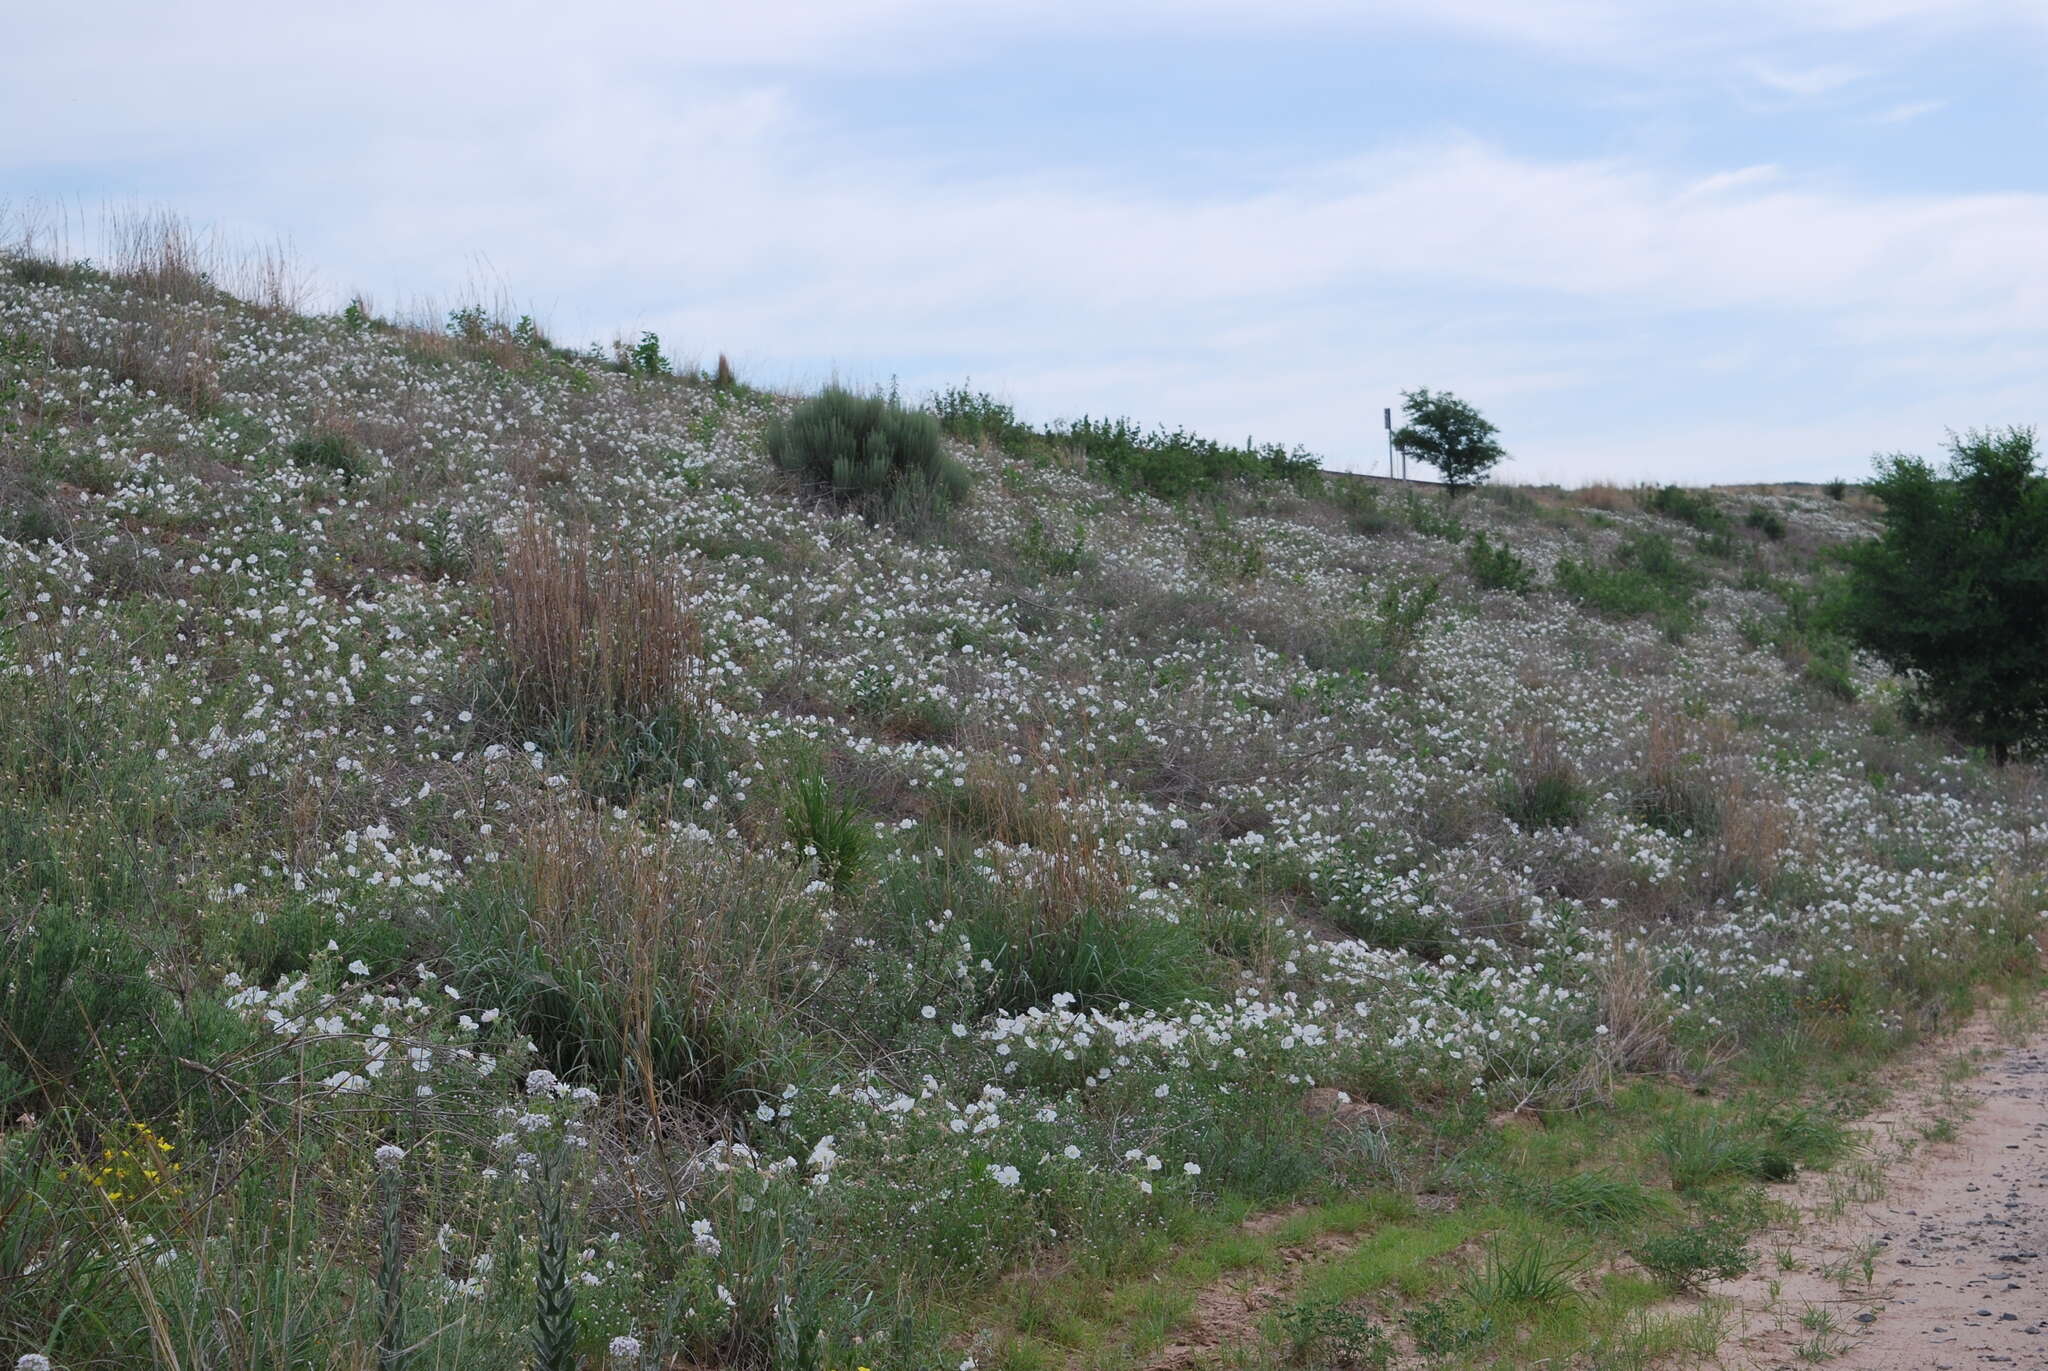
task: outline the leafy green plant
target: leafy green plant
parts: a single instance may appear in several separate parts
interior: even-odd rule
[[[876,516],[886,515],[909,523],[942,517],[968,493],[969,472],[943,450],[938,423],[929,413],[906,409],[882,395],[861,395],[835,386],[798,406],[792,414],[770,425],[765,440],[769,454],[780,467],[797,475],[811,490]]]
[[[1426,1302],[1405,1311],[1402,1319],[1419,1353],[1432,1358],[1451,1358],[1486,1344],[1495,1336],[1496,1326],[1492,1316],[1474,1309],[1466,1302],[1455,1299],[1439,1299]]]
[[[1693,624],[1692,599],[1699,575],[1683,562],[1668,538],[1653,533],[1626,537],[1606,565],[1561,557],[1553,574],[1560,592],[1605,613],[1626,617],[1651,616],[1670,637],[1680,638]]]
[[[865,872],[871,833],[852,802],[835,803],[825,777],[813,772],[796,778],[784,809],[785,831],[803,861],[814,862],[820,878],[840,890],[850,889]]]
[[[1392,436],[1395,449],[1437,468],[1450,496],[1483,482],[1491,470],[1507,455],[1496,440],[1497,427],[1482,417],[1476,408],[1448,392],[1433,392],[1426,388],[1403,392],[1405,424]]]
[[[1673,1292],[1696,1292],[1713,1280],[1732,1279],[1749,1271],[1754,1259],[1739,1232],[1722,1222],[1710,1221],[1644,1237],[1634,1248],[1636,1262]]]
[[[1071,541],[1056,540],[1049,532],[1042,518],[1034,515],[1017,544],[1018,555],[1026,563],[1048,576],[1062,577],[1075,575],[1093,560],[1086,546],[1086,524],[1080,520],[1076,520]]]
[[[1508,546],[1491,542],[1484,532],[1476,534],[1466,553],[1466,566],[1474,581],[1484,589],[1505,591],[1518,595],[1526,595],[1534,584],[1534,570]]]
[[[1823,489],[1828,498],[1838,501],[1845,500],[1848,488],[1848,483],[1841,479],[1832,479],[1824,484]]]
[[[1361,477],[1339,480],[1332,478],[1333,501],[1344,514],[1347,524],[1353,532],[1370,535],[1386,532],[1398,526],[1398,520],[1386,507],[1379,488]]]
[[[650,377],[670,375],[673,367],[663,353],[658,335],[652,332],[643,332],[638,343],[625,350],[626,369],[641,375]]]
[[[1690,525],[1706,533],[1726,532],[1731,526],[1728,517],[1709,492],[1673,485],[1653,487],[1642,498],[1642,505],[1646,510]]]
[[[986,442],[1013,455],[1019,455],[1041,438],[1037,431],[1017,418],[1013,407],[987,392],[972,390],[971,377],[967,384],[950,387],[933,395],[927,403],[943,431],[952,436],[974,442]]]
[[[1236,484],[1247,484],[1267,480],[1291,480],[1319,469],[1318,460],[1301,448],[1289,450],[1276,444],[1228,446],[1178,428],[1145,430],[1126,418],[1096,420],[1086,416],[1066,424],[1048,426],[1044,434],[1050,441],[1083,453],[1091,471],[1119,488],[1140,490],[1170,501]]]
[[[1335,1301],[1307,1299],[1290,1305],[1279,1314],[1278,1321],[1286,1339],[1289,1363],[1296,1366],[1362,1368],[1366,1371],[1377,1371],[1390,1365],[1395,1348],[1383,1329],[1368,1316]]]
[[[1413,656],[1420,646],[1429,616],[1440,595],[1442,583],[1434,577],[1410,583],[1391,582],[1381,594],[1371,626],[1374,668],[1380,676],[1392,678],[1406,674]]]
[[[1775,511],[1762,506],[1754,506],[1746,514],[1744,520],[1745,526],[1761,533],[1770,541],[1781,541],[1787,536],[1788,527],[1783,517]]]
[[[488,341],[493,330],[491,316],[480,306],[469,306],[450,310],[447,316],[446,329],[449,335],[461,341],[474,344]]]

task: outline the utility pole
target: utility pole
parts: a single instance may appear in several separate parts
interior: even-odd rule
[[[1383,408],[1383,423],[1387,434],[1389,469],[1389,479],[1394,479],[1394,453],[1393,430],[1391,419],[1391,407]]]

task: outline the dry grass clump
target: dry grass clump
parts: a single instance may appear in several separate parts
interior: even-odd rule
[[[569,727],[582,734],[626,720],[646,720],[668,710],[691,712],[703,638],[687,579],[665,564],[619,551],[594,552],[588,535],[567,539],[529,511],[510,540],[503,565],[491,587],[492,623],[510,701],[520,715]]]
[[[145,392],[155,392],[197,415],[210,412],[221,404],[217,327],[205,306],[185,304],[171,297],[153,299],[134,294],[117,305],[118,315],[99,331],[65,328],[53,336],[50,356],[60,366],[87,366],[99,368]]]
[[[797,989],[794,969],[815,948],[815,932],[800,896],[803,875],[775,860],[709,856],[694,846],[650,838],[637,830],[604,824],[587,813],[566,809],[535,819],[495,882],[480,886],[451,926],[451,958],[518,1019],[558,1072],[624,1088],[653,1115],[682,1098],[717,1104],[765,1084],[778,1021]]]
[[[1634,811],[1645,822],[1675,835],[1713,833],[1720,824],[1720,791],[1706,765],[1707,757],[1695,724],[1665,702],[1651,708],[1642,766],[1633,788]]]
[[[1607,512],[1629,511],[1638,507],[1635,493],[1610,482],[1594,482],[1568,492],[1569,498],[1579,507]]]
[[[1599,985],[1599,1019],[1608,1031],[1599,1037],[1567,1096],[1576,1099],[1605,1099],[1617,1079],[1644,1074],[1677,1074],[1683,1069],[1683,1054],[1673,1040],[1670,1006],[1654,981],[1647,955],[1639,945],[1620,949],[1606,966]]]
[[[1715,806],[1719,821],[1712,843],[1701,893],[1709,899],[1723,898],[1744,887],[1767,895],[1777,880],[1792,821],[1781,801],[1736,777],[1725,780],[1718,794]]]
[[[1128,897],[1129,873],[1114,834],[1106,827],[1101,807],[1091,802],[1090,778],[1072,771],[1054,775],[1020,772],[983,756],[970,765],[956,800],[956,812],[970,829],[1011,850],[999,861],[1013,868],[1020,886],[1027,888],[1047,927],[1059,928],[1086,910],[1104,913],[1121,909]]]

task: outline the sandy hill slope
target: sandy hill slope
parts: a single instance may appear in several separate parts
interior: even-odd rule
[[[1646,1232],[1741,1231],[1736,1188],[1826,1152],[1757,1090],[1827,1089],[2033,964],[2048,823],[2033,768],[2002,770],[1907,725],[1900,683],[1814,628],[1821,550],[1870,530],[1868,511],[1825,494],[1485,491],[1453,503],[1373,481],[1258,482],[1170,503],[1105,482],[1083,449],[953,441],[975,488],[939,526],[876,525],[802,492],[762,454],[761,433],[790,399],[610,366],[480,318],[447,333],[256,308],[189,281],[137,281],[17,260],[0,279],[0,1101],[5,1116],[0,1348],[77,1365],[372,1365],[387,1290],[398,1292],[418,1366],[507,1366],[537,1323],[535,1254],[566,1243],[577,1355],[668,1365],[1053,1365],[1098,1334],[1008,1307],[1005,1273],[1143,1272],[1222,1213],[1363,1194],[1457,1194],[1470,1231],[1415,1260],[1444,1287],[1445,1357],[1506,1356],[1538,1321],[1456,1289],[1458,1265],[1504,1234],[1620,1251]],[[1488,1115],[1602,1111],[1637,1076],[1636,1122],[1564,1150],[1487,1153]],[[1607,1229],[1575,1229],[1528,1196],[1597,1162],[1651,1198]],[[1407,1354],[1431,1338],[1366,1285],[1355,1296]],[[1684,1129],[1748,1139],[1689,1182]]]

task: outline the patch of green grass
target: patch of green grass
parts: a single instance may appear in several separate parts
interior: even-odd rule
[[[1558,1178],[1510,1179],[1509,1195],[1518,1206],[1581,1230],[1626,1229],[1669,1209],[1668,1200],[1636,1181],[1604,1169],[1574,1172]]]
[[[1620,617],[1651,617],[1674,641],[1690,630],[1696,618],[1692,600],[1700,579],[1697,571],[1685,563],[1668,538],[1657,534],[1639,534],[1625,538],[1606,564],[1560,558],[1554,573],[1557,588],[1565,595],[1604,613]]]

